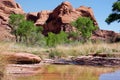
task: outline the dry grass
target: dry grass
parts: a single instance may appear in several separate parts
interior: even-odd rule
[[[38,51],[39,52],[45,50],[43,48],[37,47],[33,47],[27,46],[23,44],[18,44],[14,42],[9,43],[11,42],[0,42],[0,51],[6,51],[19,52],[28,52],[32,53],[33,52],[37,52]]]
[[[106,43],[97,43],[95,44],[89,43],[85,44],[80,44],[72,46],[70,45],[66,46],[60,45],[56,47],[51,50],[53,54],[54,53],[56,52],[57,53],[61,53],[61,56],[78,56],[92,54],[109,54],[107,55],[116,54],[120,54],[120,45],[119,47],[120,43],[114,43],[110,44]]]
[[[7,61],[5,57],[6,56],[4,56],[0,54],[0,80],[4,80],[3,79],[5,72],[5,66],[7,65]]]
[[[49,56],[49,54],[54,54],[56,56],[66,57],[71,56],[78,56],[92,54],[110,54],[108,55],[115,54],[119,54],[120,52],[120,43],[114,43],[110,44],[106,43],[98,43],[94,44],[90,43],[83,44],[71,45],[61,45],[51,48],[47,48],[32,46],[31,47],[29,46],[30,47],[23,45],[25,44],[18,44],[13,42],[9,43],[11,42],[0,42],[0,52],[6,52],[4,51],[11,52],[26,52],[36,54],[42,57],[43,58],[48,58]]]
[[[27,46],[23,44],[19,44],[14,42],[0,42],[0,52],[23,52],[35,54],[41,56],[47,55],[45,52],[47,49],[41,47],[33,46]],[[44,55],[43,53],[44,51]]]
[[[46,48],[34,46],[27,46],[23,44],[18,44],[13,42],[9,43],[11,42],[0,42],[0,52],[24,52],[31,53],[41,56],[42,58],[46,58],[46,57],[48,58],[50,52],[50,54],[54,54],[56,57],[57,55],[63,57],[74,56],[78,56],[92,54],[105,54],[103,53],[111,55],[112,54],[119,54],[120,56],[120,43],[114,43],[110,44],[106,43],[98,43],[94,44],[90,43],[83,44],[69,45],[59,45],[55,47],[51,48]]]

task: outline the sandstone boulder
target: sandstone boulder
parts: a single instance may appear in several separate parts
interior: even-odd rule
[[[39,56],[33,54],[27,53],[16,53],[8,52],[7,52],[0,53],[6,57],[9,63],[22,64],[31,64],[40,63],[41,59]]]

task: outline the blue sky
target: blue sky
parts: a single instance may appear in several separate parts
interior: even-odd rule
[[[86,6],[90,7],[92,8],[96,19],[98,23],[100,28],[106,30],[112,30],[116,32],[120,32],[120,23],[115,22],[110,24],[109,26],[106,22],[105,24],[105,20],[112,11],[111,12],[112,6],[112,4],[116,1],[118,0],[16,0],[16,2],[20,4],[24,11],[28,13],[29,12],[38,12],[42,10],[52,10],[58,6],[60,3],[61,5],[61,2],[65,1],[69,1],[75,9],[76,8],[77,8],[83,5]]]

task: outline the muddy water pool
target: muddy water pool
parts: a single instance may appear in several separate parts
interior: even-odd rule
[[[19,74],[20,73],[14,74],[7,74],[4,78],[4,80],[120,80],[120,72],[118,68],[102,67],[95,67],[87,66],[71,65],[45,65],[40,68],[41,70],[38,72],[34,74],[25,74],[27,73],[23,74],[25,73],[21,74],[23,73]]]

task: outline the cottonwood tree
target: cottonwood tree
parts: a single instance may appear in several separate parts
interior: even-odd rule
[[[19,26],[17,30],[16,29],[17,35],[21,36],[20,37],[20,41],[22,38],[25,38],[26,41],[25,42],[29,43],[29,36],[30,38],[32,31],[33,33],[35,29],[33,28],[35,28],[34,23],[30,21],[25,20],[23,21],[19,24]]]
[[[18,36],[16,31],[18,28],[21,22],[25,19],[24,16],[25,15],[17,14],[11,14],[9,17],[9,24],[11,29],[11,33],[15,35],[16,41],[17,43],[18,41]]]
[[[10,27],[11,25],[11,33],[15,35],[16,39],[16,42],[23,42],[29,44],[40,44],[42,39],[40,39],[45,37],[42,35],[42,31],[44,29],[40,26],[35,26],[33,22],[31,21],[25,20],[25,17],[23,15],[19,14],[11,14],[10,16],[9,23]]]
[[[92,35],[92,32],[98,27],[95,27],[92,20],[88,17],[79,17],[77,20],[72,22],[71,24],[76,27],[78,31],[76,32],[80,32],[85,42],[89,40],[89,39]]]

